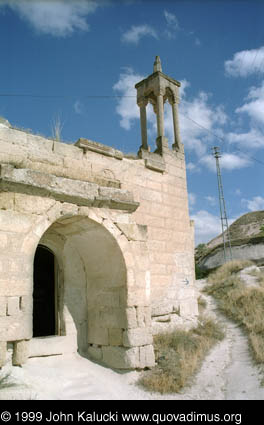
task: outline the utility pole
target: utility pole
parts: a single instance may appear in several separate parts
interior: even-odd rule
[[[212,150],[213,150],[213,154],[216,160],[217,179],[218,183],[219,200],[220,212],[221,225],[222,229],[222,233],[224,253],[224,262],[225,262],[229,261],[228,260],[227,252],[229,248],[229,260],[232,260],[232,251],[231,244],[230,235],[227,217],[226,210],[223,188],[221,174],[219,159],[221,156],[219,147],[213,147]]]

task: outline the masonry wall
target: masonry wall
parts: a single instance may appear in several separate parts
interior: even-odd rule
[[[0,265],[1,269],[0,294],[0,339],[3,348],[7,341],[15,341],[14,350],[22,357],[27,355],[24,341],[32,338],[32,266],[35,250],[41,239],[51,235],[46,233],[51,226],[62,218],[84,216],[104,227],[117,242],[122,254],[126,274],[123,299],[120,292],[112,291],[106,291],[100,309],[107,312],[105,321],[112,324],[98,344],[98,336],[103,328],[103,323],[93,338],[88,324],[78,344],[84,351],[86,346],[94,356],[113,367],[143,367],[153,364],[152,336],[150,317],[171,320],[173,316],[190,317],[197,315],[197,304],[194,283],[193,228],[189,219],[184,155],[183,147],[177,152],[164,150],[163,155],[149,154],[144,158],[128,159],[119,151],[82,139],[75,146],[57,142],[6,127],[0,127],[0,162],[1,166],[0,219]],[[69,264],[61,267],[69,282],[73,280]],[[82,295],[69,284],[68,299]],[[72,251],[72,241],[68,237],[64,250]],[[125,314],[122,325],[115,324],[120,320],[121,310]],[[86,307],[89,311],[89,300],[81,309],[85,317]],[[78,327],[75,323],[73,337],[77,339]],[[78,270],[80,260],[76,258],[73,262]],[[86,322],[82,316],[79,323]]]

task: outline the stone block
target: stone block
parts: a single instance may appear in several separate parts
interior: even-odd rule
[[[110,199],[118,201],[129,202],[133,202],[134,200],[132,192],[131,192],[127,190],[111,188],[112,187],[99,187],[99,196],[102,198]]]
[[[145,159],[145,165],[148,169],[162,173],[164,173],[166,169],[166,167],[165,162],[159,161],[150,158],[146,158],[148,159]]]
[[[91,344],[104,345],[108,345],[109,343],[108,329],[106,327],[102,327],[98,326],[95,324],[90,324],[89,323],[88,328],[87,342]],[[105,322],[105,325],[108,326],[108,322]]]
[[[27,315],[31,315],[32,314],[33,304],[33,299],[31,294],[29,295],[24,295],[19,298],[21,299],[20,304],[21,312],[27,314]]]
[[[55,175],[27,169],[11,169],[9,167],[1,167],[1,186],[3,190],[7,190],[25,193],[52,198],[61,201],[68,202],[79,205],[91,205],[98,193],[98,185],[92,183],[60,177],[56,177]]]
[[[75,159],[82,160],[83,156],[83,150],[71,144],[64,143],[62,142],[58,142],[54,141],[53,150],[56,154],[69,157],[73,159]]]
[[[123,336],[123,345],[126,347],[133,347],[152,344],[153,340],[152,339],[152,335],[150,329],[151,328],[144,328],[139,328],[131,329],[124,331]]]
[[[130,287],[132,288],[129,288],[127,296],[127,302],[128,306],[148,306],[149,304],[149,298],[147,293],[146,288],[136,288]]]
[[[124,327],[129,329],[132,328],[137,328],[138,326],[136,311],[136,307],[126,308],[127,322],[127,326]]]
[[[6,297],[0,297],[0,316],[6,316],[7,308],[7,302]]]
[[[14,193],[2,192],[0,194],[0,209],[8,210],[10,209],[11,211],[14,207]]]
[[[21,130],[17,130],[9,128],[3,127],[1,127],[0,130],[0,140],[2,141],[9,142],[11,146],[11,144],[21,144],[19,143],[26,145],[27,139],[27,133]]]
[[[117,292],[112,293],[110,292],[99,292],[96,297],[97,301],[95,301],[98,305],[102,306],[113,307],[118,307],[120,306],[120,302],[119,293]]]
[[[106,347],[102,347],[103,357],[103,362],[109,366],[113,368],[120,369],[133,369],[139,367],[139,348],[137,347],[130,348],[118,347]]]
[[[54,141],[52,140],[47,139],[41,136],[36,135],[27,133],[26,136],[26,142],[24,138],[19,138],[19,144],[26,147],[30,152],[46,151],[52,154]]]
[[[125,258],[126,267],[129,268],[134,268],[135,264],[134,256],[133,255],[130,251],[125,251],[127,252],[123,252],[124,260]]]
[[[146,225],[132,224],[120,223],[116,223],[116,225],[126,237],[129,241],[146,241],[147,239],[147,227]]]
[[[123,341],[123,331],[122,329],[118,329],[112,328],[114,329],[109,329],[109,345],[112,346],[121,346]]]
[[[140,327],[150,327],[151,325],[151,308],[149,307],[138,307],[136,308],[138,325]]]
[[[33,221],[32,219],[33,218],[28,215],[11,211],[0,210],[0,227],[2,231],[10,232],[15,233],[22,233],[29,232],[31,229]]]
[[[27,195],[19,193],[17,193],[13,194],[13,195],[15,199],[15,206],[14,211],[30,214],[36,214],[40,215],[44,213],[48,210],[54,205],[55,205],[56,201],[52,199],[45,198],[34,196]]]
[[[91,346],[88,347],[88,354],[91,358],[95,360],[100,361],[102,360],[103,353],[102,352],[102,348],[100,347],[91,345]]]
[[[32,315],[24,315],[20,314],[16,316],[10,316],[0,317],[0,340],[13,341],[26,339],[30,339],[32,336]]]
[[[140,368],[151,367],[155,366],[155,359],[154,350],[152,345],[147,345],[145,346],[139,347],[139,358]]]
[[[196,316],[199,314],[198,309],[198,304],[196,299],[187,299],[185,300],[181,300],[180,303],[180,316],[183,317],[191,317]]]
[[[28,156],[27,155],[28,161],[29,161],[33,163],[42,164],[50,166],[58,166],[62,167],[63,165],[63,159],[61,156],[57,155],[52,152],[52,153],[44,151],[37,152],[33,151],[29,151]]]
[[[0,368],[1,368],[5,365],[6,361],[7,342],[5,341],[0,341]]]
[[[17,296],[28,295],[32,290],[32,280],[28,278],[25,279],[21,278],[20,280],[8,279],[0,279],[0,296]]]
[[[152,306],[151,311],[151,313],[152,317],[161,316],[169,314],[173,312],[173,303],[171,303],[164,301],[166,302],[161,302]]]
[[[114,328],[127,328],[127,323],[128,321],[125,309],[121,308],[116,308],[106,307],[101,311],[100,312],[100,317],[99,319],[101,324],[106,324],[109,329]],[[107,328],[103,330],[107,331]],[[103,345],[107,345],[108,343],[106,344],[101,344]]]
[[[16,296],[17,297],[8,297],[7,300],[7,316],[14,316],[19,314],[20,312],[20,297]]]
[[[13,351],[12,362],[13,366],[22,366],[27,361],[29,354],[29,341],[25,340],[21,340],[23,341],[15,341],[13,345]]]
[[[75,144],[75,146],[79,146],[78,147],[83,149],[86,151],[90,151],[102,154],[103,155],[116,158],[122,160],[123,158],[123,154],[122,152],[111,147],[103,144],[86,139],[82,138],[80,138]]]
[[[148,189],[147,189],[141,194],[141,198],[154,203],[162,203],[163,201],[163,194],[160,192]]]

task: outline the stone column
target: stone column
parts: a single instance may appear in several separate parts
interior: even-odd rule
[[[141,138],[142,142],[141,147],[143,149],[148,150],[147,131],[147,118],[146,111],[147,101],[142,101],[138,103],[138,104],[140,108],[140,114],[141,132]]]
[[[163,137],[164,135],[164,117],[163,98],[163,94],[161,93],[160,92],[157,96],[157,134],[158,132],[157,137]]]
[[[13,353],[12,362],[13,366],[20,366],[26,362],[28,358],[29,352],[29,341],[27,340],[23,340],[19,341],[15,341],[13,345]]]
[[[171,102],[173,118],[174,134],[174,143],[172,146],[173,149],[178,150],[179,150],[180,144],[180,136],[179,127],[178,110],[178,106],[177,102]]]
[[[4,366],[6,362],[6,358],[7,344],[5,341],[0,341],[0,369]]]

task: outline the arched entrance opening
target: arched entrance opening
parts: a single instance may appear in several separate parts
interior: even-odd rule
[[[115,238],[106,227],[84,216],[67,216],[59,219],[50,226],[41,237],[35,253],[34,266],[33,317],[33,355],[51,355],[77,351],[85,357],[89,351],[100,351],[100,358],[102,361],[102,347],[123,347],[123,332],[127,327],[126,303],[127,285],[126,265],[120,248]]]
[[[57,334],[56,313],[56,290],[55,267],[55,256],[53,252],[43,245],[39,245],[36,250],[34,260],[33,285],[33,337],[41,337],[55,335]]]

